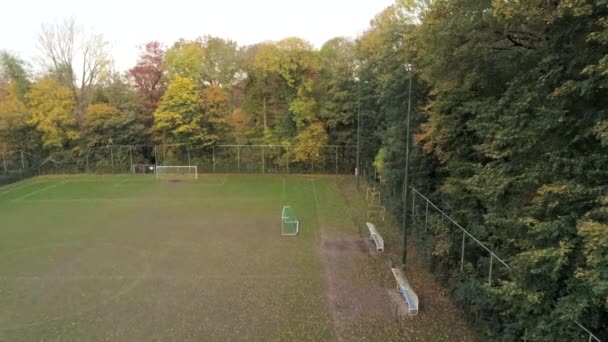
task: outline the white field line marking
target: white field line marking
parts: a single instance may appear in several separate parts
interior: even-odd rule
[[[312,183],[313,196],[314,196],[315,211],[318,224],[319,230],[321,230],[321,219],[319,211],[319,206],[316,188],[316,184],[315,179],[310,179],[310,180]]]
[[[112,202],[135,203],[149,203],[152,201],[155,203],[182,204],[196,202],[217,201],[217,197],[185,197],[175,198],[145,197],[138,198],[120,197],[113,198],[109,197],[106,198],[96,197],[90,198],[75,198],[53,199],[28,199],[20,200],[20,202],[35,203],[73,203],[102,202]],[[254,197],[241,197],[231,199],[231,202],[242,202],[244,203],[266,201],[266,198]]]
[[[22,201],[22,200],[32,196],[39,193],[43,192],[56,187],[60,185],[65,183],[65,181],[59,183],[57,183],[35,191],[29,193],[16,199],[13,199],[12,202]]]
[[[40,180],[29,183],[14,185],[15,186],[6,187],[2,188],[2,190],[7,189],[9,190],[3,191],[0,192],[0,196],[4,195],[11,192],[15,190],[17,190],[33,185],[37,184],[43,181]]]
[[[286,180],[284,177],[282,180],[282,200],[284,204],[286,201]]]
[[[84,281],[88,280],[95,281],[109,281],[132,280],[167,280],[172,281],[179,280],[186,281],[212,279],[210,280],[241,279],[293,279],[295,278],[310,279],[306,276],[300,276],[293,274],[285,274],[263,275],[256,274],[252,275],[238,275],[233,274],[227,275],[190,275],[146,274],[140,275],[92,275],[38,276],[0,275],[0,281]]]

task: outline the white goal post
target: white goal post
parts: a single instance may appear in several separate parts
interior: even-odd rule
[[[156,175],[156,179],[171,178],[191,178],[198,179],[198,175],[197,166],[156,166],[155,170]]]

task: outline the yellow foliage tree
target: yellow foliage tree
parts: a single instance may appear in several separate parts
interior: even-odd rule
[[[203,111],[204,111],[203,124],[207,129],[208,135],[207,139],[214,143],[230,140],[229,138],[231,131],[230,120],[229,93],[218,85],[211,85],[203,90],[201,95]]]
[[[153,128],[158,134],[162,142],[167,143],[184,143],[193,145],[210,144],[212,143],[208,133],[205,128],[201,126],[202,118],[202,108],[200,98],[200,92],[198,86],[195,81],[178,75],[174,75],[157,109],[154,113],[154,124]]]
[[[15,82],[4,87],[5,95],[0,97],[0,129],[8,129],[13,126],[19,125],[20,126],[26,124],[28,113],[27,107],[19,99]]]
[[[296,140],[297,143],[294,152],[296,161],[307,162],[309,161],[313,162],[317,162],[321,161],[321,151],[323,146],[326,145],[328,137],[321,123],[317,122],[310,125],[304,129],[297,135]]]
[[[72,91],[51,77],[46,77],[39,80],[33,84],[30,90],[26,95],[31,111],[31,116],[27,123],[34,126],[42,135],[42,144],[46,148],[68,147],[69,144],[79,138],[78,124],[75,115],[76,109],[76,105]]]
[[[29,116],[29,111],[26,106],[19,98],[19,90],[17,84],[11,83],[0,89],[0,149],[6,150],[15,149],[23,149],[27,143],[26,141],[28,136],[27,132],[29,129],[27,123]]]
[[[99,143],[103,145],[108,144],[113,144],[110,132],[106,128],[114,119],[120,116],[120,112],[114,107],[105,103],[96,103],[88,106],[85,116],[84,131],[86,134],[85,140]]]

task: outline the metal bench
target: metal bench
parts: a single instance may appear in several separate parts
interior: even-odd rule
[[[366,224],[370,233],[370,240],[374,241],[376,248],[377,251],[384,251],[384,243],[383,239],[378,232],[374,224],[370,223],[371,222],[366,222]]]
[[[414,315],[418,315],[419,301],[418,297],[415,293],[400,269],[396,268],[390,268],[396,280],[398,290],[406,301],[408,305],[408,313]]]

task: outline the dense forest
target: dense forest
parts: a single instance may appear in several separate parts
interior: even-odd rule
[[[295,162],[317,162],[325,145],[355,146],[360,122],[361,167],[382,187],[393,190],[384,195],[398,216],[401,211],[404,170],[406,143],[410,138],[411,185],[437,202],[470,231],[511,265],[510,272],[498,271],[494,284],[487,284],[478,270],[488,257],[481,251],[471,251],[461,272],[460,244],[448,225],[434,225],[432,244],[427,244],[430,266],[451,290],[456,301],[468,315],[473,326],[493,340],[573,341],[587,336],[576,321],[604,340],[608,337],[608,0],[401,0],[374,17],[368,29],[356,39],[334,38],[318,49],[299,37],[241,47],[229,39],[207,36],[165,44],[156,41],[145,43],[134,66],[126,72],[114,72],[103,35],[84,35],[73,20],[43,26],[38,39],[39,53],[36,67],[8,51],[0,54],[0,151],[22,150],[60,160],[75,159],[91,148],[110,145],[183,144],[187,145],[244,144],[293,145]],[[405,136],[407,106],[411,104],[411,136]]]

